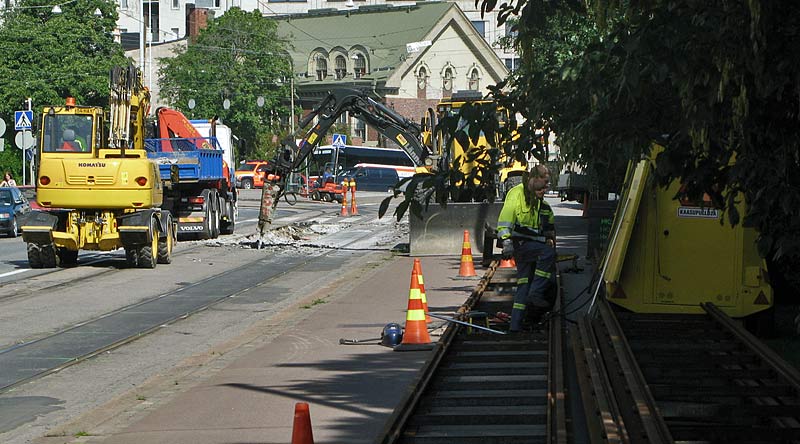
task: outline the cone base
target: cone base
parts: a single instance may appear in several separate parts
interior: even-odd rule
[[[425,351],[434,350],[436,343],[418,344],[404,344],[402,343],[392,349],[395,351]]]

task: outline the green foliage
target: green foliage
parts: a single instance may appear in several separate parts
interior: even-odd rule
[[[24,99],[33,98],[34,110],[42,105],[63,103],[66,96],[74,96],[78,104],[107,106],[109,72],[112,66],[127,64],[121,45],[114,42],[113,35],[117,20],[116,3],[103,0],[83,0],[62,5],[62,14],[51,14],[53,3],[40,0],[19,0],[14,8],[2,10],[2,19],[0,24],[0,115],[6,122],[8,127],[4,136],[6,152],[0,153],[0,160],[3,168],[12,170],[17,178],[21,177],[21,152],[14,147],[13,119],[15,110],[22,110]],[[102,17],[93,16],[97,7],[102,13]]]
[[[221,17],[210,22],[208,28],[202,31],[195,43],[190,43],[185,50],[179,50],[174,57],[162,59],[162,68],[159,73],[162,97],[172,106],[181,110],[190,118],[207,119],[217,115],[237,136],[246,140],[247,150],[239,154],[240,158],[270,158],[277,144],[275,136],[284,136],[290,111],[290,81],[292,71],[285,42],[278,38],[274,21],[262,18],[258,11],[245,12],[238,8],[232,8]],[[189,99],[195,100],[195,109],[188,109]],[[225,110],[222,103],[227,98],[230,102],[230,108]],[[258,97],[264,97],[263,107],[258,105]]]

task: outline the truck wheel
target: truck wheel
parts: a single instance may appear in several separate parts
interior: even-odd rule
[[[333,200],[333,199],[330,193],[322,193],[321,197],[324,202],[332,202]]]
[[[319,191],[316,191],[316,190],[311,193],[311,199],[315,201],[319,201],[321,198]]]
[[[247,189],[252,189],[253,187],[253,183],[252,179],[249,179],[245,178],[247,179],[242,179],[241,184],[242,182],[242,188]]]
[[[40,249],[38,245],[33,243],[27,243],[27,253],[29,265],[31,268],[38,269],[43,268],[43,265],[40,254]]]
[[[217,204],[217,210],[211,211],[210,227],[211,229],[211,238],[214,239],[218,238],[220,231],[220,220],[221,216],[219,208],[221,208]],[[216,195],[212,197],[215,201],[217,200]]]
[[[211,219],[213,214],[210,208],[210,203],[207,199],[206,202],[204,212],[203,230],[199,233],[200,239],[210,239],[212,236],[212,223]]]
[[[62,267],[69,266],[74,266],[78,261],[78,251],[70,250],[66,248],[58,248],[57,253],[59,257]]]
[[[227,205],[227,214],[229,219],[223,222],[221,230],[222,234],[234,234],[235,226],[235,221],[236,217],[234,204],[231,202],[227,202],[226,207]]]
[[[154,219],[151,221],[150,228],[152,235],[152,241],[148,244],[146,244],[137,249],[138,261],[138,268],[155,268],[157,263],[158,245],[158,231],[157,224]]]
[[[173,224],[171,216],[167,220],[167,232],[165,237],[158,240],[158,246],[157,263],[162,264],[171,264],[171,255],[174,244],[174,238],[175,234],[173,230]]]

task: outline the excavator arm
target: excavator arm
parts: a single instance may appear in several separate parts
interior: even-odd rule
[[[262,197],[259,227],[262,233],[265,227],[271,220],[271,215],[283,191],[289,174],[300,167],[323,139],[327,132],[336,122],[341,115],[348,112],[363,121],[400,146],[416,166],[423,166],[429,157],[436,153],[423,143],[423,128],[418,124],[403,117],[385,105],[371,98],[366,92],[349,89],[339,89],[329,93],[300,123],[297,132],[282,141],[282,146],[277,156],[270,164]],[[311,127],[307,128],[316,117],[318,122]],[[295,142],[301,133],[302,137],[299,144]]]

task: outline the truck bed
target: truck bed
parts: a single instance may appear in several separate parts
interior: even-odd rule
[[[178,177],[180,182],[194,182],[224,180],[223,153],[222,149],[200,149],[195,147],[193,143],[186,143],[187,139],[146,139],[146,145],[149,157],[159,164],[159,170],[162,181],[171,180],[171,169],[174,164],[178,169]],[[164,149],[168,146],[176,147],[180,150],[168,151]],[[217,145],[212,143],[211,147]]]

